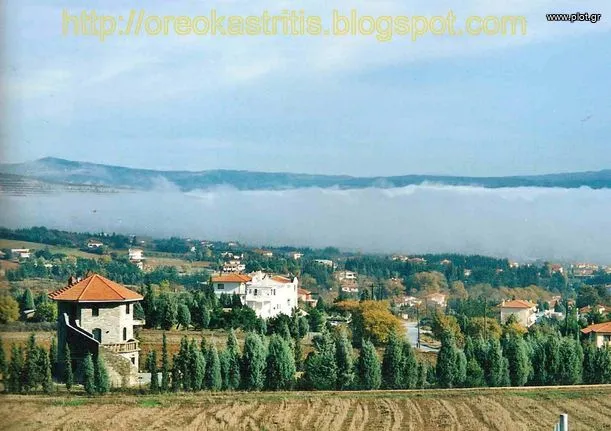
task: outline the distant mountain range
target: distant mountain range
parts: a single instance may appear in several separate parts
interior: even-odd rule
[[[162,187],[175,186],[184,192],[221,186],[229,186],[241,190],[278,190],[313,187],[327,188],[356,189],[373,187],[380,188],[389,188],[431,183],[453,186],[477,186],[489,188],[514,187],[549,187],[568,188],[589,187],[594,189],[611,188],[611,169],[596,171],[525,176],[487,177],[473,177],[430,175],[417,175],[362,177],[339,175],[319,175],[288,173],[274,173],[228,170],[182,171],[166,171],[132,168],[67,160],[58,158],[47,157],[35,161],[15,164],[0,164],[0,190],[6,191],[13,183],[45,189],[43,182],[52,184],[52,188],[82,186],[101,191],[113,189],[153,190]]]

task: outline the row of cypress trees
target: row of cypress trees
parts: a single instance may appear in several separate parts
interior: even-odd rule
[[[473,339],[467,336],[463,350],[458,348],[451,333],[447,332],[442,335],[442,345],[437,359],[436,372],[437,386],[446,388],[457,387],[548,385],[570,385],[582,383],[590,384],[611,383],[611,348],[597,348],[588,341],[582,346],[579,341],[571,337],[563,337],[557,334],[538,335],[526,338],[519,335],[506,335],[502,341],[492,338],[485,342],[482,338]]]
[[[54,392],[55,386],[53,380],[54,373],[57,368],[57,348],[54,338],[48,351],[36,344],[35,334],[31,334],[25,348],[12,344],[10,361],[5,356],[2,340],[0,337],[0,373],[3,379],[5,391],[15,393],[31,392],[41,390],[46,393]],[[89,352],[82,363],[83,387],[89,395],[107,393],[110,388],[110,382],[107,370],[101,355],[97,355],[94,362],[93,356]],[[63,369],[64,373],[61,379],[65,384],[67,390],[71,390],[74,385],[74,377],[70,349],[66,344],[64,353],[65,361]]]

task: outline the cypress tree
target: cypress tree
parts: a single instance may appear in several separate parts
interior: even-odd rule
[[[597,378],[599,373],[598,374],[597,366],[596,362],[597,350],[596,346],[591,342],[587,342],[583,350],[583,382],[586,384],[593,384],[600,383]]]
[[[201,353],[194,339],[191,339],[188,348],[186,362],[186,367],[188,371],[189,378],[188,385],[185,389],[186,390],[196,391],[201,389],[201,381],[198,382],[199,377],[195,374],[201,371],[198,368],[200,364],[198,364],[198,353]]]
[[[265,387],[270,390],[288,390],[292,388],[294,381],[296,371],[293,354],[287,341],[279,335],[273,334],[270,339],[266,361],[266,376]]]
[[[2,376],[5,388],[6,391],[6,383],[8,379],[8,362],[6,358],[2,339],[0,336],[0,373]]]
[[[265,347],[261,338],[257,333],[249,332],[246,336],[244,346],[244,352],[241,365],[242,387],[248,390],[260,390],[264,387],[265,377],[266,355]]]
[[[39,357],[41,361],[40,365],[42,370],[42,378],[41,382],[43,391],[48,394],[52,392],[53,388],[51,365],[50,357],[45,350],[41,348],[39,353]]]
[[[162,392],[167,392],[169,389],[169,379],[170,367],[167,346],[167,338],[165,333],[163,333],[162,346],[162,353],[161,382],[161,386],[160,388]]]
[[[560,367],[559,371],[560,383],[563,385],[571,385],[581,383],[583,370],[583,351],[579,343],[571,337],[563,337],[561,344],[560,355]]]
[[[466,376],[465,383],[465,387],[481,387],[486,385],[484,376],[484,372],[477,360],[473,357],[467,360]]]
[[[457,387],[464,387],[466,379],[467,373],[467,362],[466,357],[463,351],[459,349],[456,349],[456,359],[455,368],[454,385]]]
[[[374,346],[369,340],[363,340],[361,343],[361,350],[357,367],[358,367],[359,383],[360,388],[366,390],[374,390],[379,388],[381,384],[381,368],[380,361]]]
[[[205,359],[200,349],[194,349],[195,359],[195,366],[193,370],[192,387],[194,391],[203,389],[204,385],[204,382],[206,366]]]
[[[293,343],[293,350],[296,370],[298,371],[302,371],[303,369],[303,349],[301,341],[299,338],[294,338]]]
[[[226,391],[229,387],[229,373],[230,363],[229,354],[226,349],[219,352],[219,358],[221,373],[222,389]]]
[[[506,357],[508,362],[510,382],[512,386],[525,386],[531,371],[531,364],[528,352],[527,344],[521,336],[516,335],[514,336],[510,336],[505,339],[505,345],[503,351],[504,356]]]
[[[231,328],[227,342],[227,350],[226,348],[228,365],[227,376],[227,389],[231,390],[235,390],[240,387],[241,377],[240,372],[241,362],[239,346],[234,330]]]
[[[486,374],[486,380],[489,387],[498,387],[503,386],[504,376],[504,363],[500,343],[498,339],[491,338],[488,343],[487,360],[488,369],[485,370]]]
[[[174,393],[180,390],[182,384],[181,379],[180,360],[177,354],[174,354],[172,358],[171,381],[171,388]]]
[[[157,369],[157,360],[156,353],[153,349],[148,355],[147,360],[147,371],[150,373],[151,377],[150,383],[149,390],[154,393],[159,390],[158,376]]]
[[[176,358],[176,363],[178,367],[180,378],[179,382],[183,390],[187,391],[191,389],[191,370],[189,364],[189,359],[190,353],[189,344],[186,336],[183,336],[180,343],[179,351]]]
[[[57,365],[58,360],[57,357],[57,346],[56,341],[54,336],[51,341],[50,347],[49,350],[49,359],[51,367],[52,373],[52,375],[56,375]]]
[[[415,388],[417,383],[418,377],[418,365],[413,349],[411,345],[407,340],[402,343],[402,365],[401,369],[402,379],[402,387],[404,388],[411,389]]]
[[[352,387],[354,379],[354,363],[352,347],[345,331],[340,331],[336,339],[335,345],[337,373],[337,389],[348,389]]]
[[[315,350],[308,355],[304,364],[304,381],[309,388],[319,390],[331,390],[336,388],[338,383],[338,375],[336,351],[336,346],[330,334],[325,330],[322,335],[315,338],[314,342],[315,346]]]
[[[205,387],[210,390],[215,391],[219,391],[222,387],[222,383],[221,368],[219,356],[216,347],[213,345],[207,349],[206,365],[205,376]]]
[[[611,383],[611,347],[607,346],[606,347],[598,348],[596,352],[596,358],[595,360],[597,373],[596,377],[597,383],[606,384]]]
[[[402,386],[403,375],[402,370],[403,361],[402,354],[402,344],[395,332],[393,331],[390,335],[384,351],[382,363],[382,384],[385,389],[400,389]]]
[[[72,369],[72,365],[71,352],[67,342],[64,349],[64,370],[63,380],[65,384],[66,390],[70,391],[74,383],[74,378]]]
[[[19,348],[13,344],[11,348],[11,360],[8,369],[8,388],[9,392],[18,393],[22,391],[22,387],[23,359],[23,352],[21,348]]]
[[[110,383],[108,373],[102,355],[98,353],[94,366],[94,379],[95,389],[97,393],[102,394],[109,392],[110,388]]]
[[[451,388],[455,386],[457,374],[456,366],[457,362],[457,351],[452,334],[448,332],[445,332],[442,337],[442,344],[437,359],[436,372],[438,385],[443,388]]]
[[[428,364],[424,362],[420,362],[417,367],[418,371],[417,372],[417,377],[416,388],[421,389],[422,389],[426,388],[427,384],[427,374]]]
[[[560,343],[558,335],[549,335],[545,344],[545,366],[547,379],[546,384],[553,385],[560,384],[561,377],[560,374],[561,365],[560,348]]]
[[[33,296],[31,290],[28,288],[26,288],[22,297],[21,305],[22,307],[22,311],[27,310],[31,310],[35,308],[35,306]]]
[[[83,362],[83,380],[84,388],[87,394],[91,395],[95,394],[96,390],[95,383],[95,375],[94,366],[91,353],[88,352]]]
[[[35,341],[35,335],[32,333],[29,338],[27,346],[24,366],[22,371],[21,384],[23,390],[28,391],[35,389],[41,381],[41,372],[39,364],[39,350]]]

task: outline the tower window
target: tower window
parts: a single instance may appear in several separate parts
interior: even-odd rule
[[[92,309],[92,316],[95,317],[99,316],[99,307],[97,306],[93,306]]]
[[[126,314],[130,314],[130,304],[126,304]]]
[[[126,341],[127,339],[127,329],[125,326],[123,329],[123,340]]]

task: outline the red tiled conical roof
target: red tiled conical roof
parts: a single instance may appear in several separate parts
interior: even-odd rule
[[[49,298],[56,301],[85,302],[118,302],[132,300],[143,300],[141,295],[119,284],[97,274],[94,274],[71,286],[65,287],[50,293]]]

